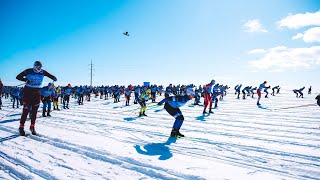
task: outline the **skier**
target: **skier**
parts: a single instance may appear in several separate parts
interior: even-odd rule
[[[66,86],[65,88],[63,98],[63,108],[65,109],[69,109],[68,104],[69,106],[70,96],[72,93],[72,89],[71,84],[68,84],[67,88]]]
[[[13,87],[11,92],[11,96],[13,100],[13,106],[11,107],[15,108],[15,102],[17,104],[17,108],[19,108],[19,97],[21,93],[19,88],[17,87]]]
[[[194,99],[195,97],[194,105],[199,105],[200,101],[200,96],[201,96],[199,91],[196,86],[195,91]]]
[[[247,93],[250,89],[250,86],[246,86],[242,91],[243,95],[243,99],[246,99],[245,95],[246,97],[246,91]]]
[[[212,94],[211,95],[212,103],[213,101],[215,105],[214,108],[215,110],[218,106],[218,99],[219,91],[218,93],[219,85],[220,84],[216,84],[212,89]]]
[[[255,88],[251,88],[250,91],[252,95],[252,99],[254,95],[254,91],[257,90],[257,87],[253,87]]]
[[[80,86],[77,90],[78,94],[78,103],[79,105],[83,105],[83,103],[84,97],[83,99],[85,91],[84,86],[83,88],[81,84]]]
[[[144,116],[148,116],[145,114],[146,108],[146,101],[150,98],[151,94],[149,92],[148,94],[147,87],[142,87],[140,90],[140,94],[138,99],[138,103],[139,103],[141,107],[139,115],[139,117]]]
[[[152,103],[155,103],[156,96],[157,86],[155,83],[153,86],[152,84],[150,88],[151,92]]]
[[[275,89],[278,89],[279,86],[276,86],[272,88],[272,92],[271,95],[274,96],[275,96]]]
[[[49,83],[48,86],[42,88],[41,91],[41,99],[43,103],[43,110],[42,117],[51,116],[50,113],[51,109],[51,105],[52,95],[54,94],[54,90],[53,86],[54,87],[52,83]],[[48,107],[47,111],[47,115],[45,115],[46,109]]]
[[[186,89],[185,95],[179,95],[167,97],[166,100],[164,107],[164,108],[169,114],[175,118],[175,122],[174,122],[172,130],[170,136],[173,137],[184,137],[184,135],[180,133],[180,129],[182,125],[184,120],[184,115],[183,117],[181,110],[178,108],[184,105],[187,101],[191,100],[194,96],[194,92],[192,88],[193,87],[190,87]]]
[[[259,102],[261,98],[261,93],[262,89],[266,87],[265,84],[266,86],[267,81],[264,81],[263,83],[259,85],[259,87],[257,91],[258,97],[257,104],[258,106],[261,105]]]
[[[59,108],[59,96],[61,96],[61,88],[59,87],[57,87],[54,92],[53,97],[53,104],[54,110],[59,110],[57,111],[61,110]]]
[[[302,92],[305,88],[304,86],[302,89],[301,87],[298,91],[299,95],[300,93],[299,97],[300,99],[300,97],[303,98],[303,93]]]
[[[208,83],[204,89],[203,88],[204,94],[204,107],[203,114],[207,113],[206,110],[206,109],[209,104],[209,113],[213,113],[212,110],[212,100],[211,96],[212,86],[215,84],[215,80],[212,80],[209,84]]]
[[[225,97],[226,86],[221,85],[219,88],[220,90],[220,98],[219,99],[220,101],[223,100],[224,95]]]
[[[170,96],[171,93],[173,93],[173,88],[172,84],[168,84],[170,85],[167,87],[166,86],[165,94],[165,98],[161,101],[157,104],[159,105],[162,105],[166,100],[165,99]]]
[[[132,86],[130,84],[125,90],[125,94],[124,92],[126,101],[126,106],[129,106],[130,99],[132,90]]]
[[[235,87],[238,87],[236,89],[236,93],[234,94],[238,93],[237,99],[240,99],[240,90],[242,86],[242,84],[239,85]]]
[[[35,126],[37,111],[39,107],[41,95],[40,91],[42,83],[44,76],[50,77],[53,81],[57,81],[57,78],[46,71],[42,69],[42,63],[39,61],[35,61],[34,66],[35,67],[27,69],[19,74],[16,78],[17,79],[21,81],[25,81],[26,83],[25,87],[24,87],[22,100],[23,102],[23,111],[21,117],[20,123],[19,130],[20,135],[25,136],[24,125],[31,106],[32,109],[31,122],[30,129],[31,133],[36,136]]]
[[[265,87],[264,92],[266,93],[265,98],[268,98],[268,93],[269,95],[268,90],[271,86],[267,86],[269,87]]]
[[[312,88],[312,86],[310,86],[308,90],[308,94],[311,94]]]
[[[239,85],[236,85],[234,88],[235,92],[235,96],[237,94],[237,90]]]

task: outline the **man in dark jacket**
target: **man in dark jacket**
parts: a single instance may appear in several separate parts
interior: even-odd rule
[[[19,129],[19,132],[21,136],[25,136],[24,125],[28,114],[31,107],[31,121],[30,130],[34,136],[35,134],[36,136],[35,126],[36,118],[38,109],[40,104],[41,94],[40,90],[41,90],[43,79],[45,75],[54,81],[57,81],[57,78],[46,71],[42,69],[42,63],[39,61],[35,61],[34,66],[33,68],[26,69],[17,76],[16,79],[26,82],[23,92],[22,103],[23,101],[23,111],[21,117]]]

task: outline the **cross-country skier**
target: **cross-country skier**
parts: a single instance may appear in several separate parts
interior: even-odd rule
[[[204,107],[203,114],[207,113],[206,110],[206,109],[209,104],[209,113],[213,113],[212,110],[212,100],[211,95],[212,87],[215,83],[215,80],[212,80],[209,84],[208,83],[204,89],[203,88],[204,93],[204,97],[205,101],[204,102]]]
[[[237,88],[236,89],[236,93],[234,94],[237,94],[238,92],[237,99],[240,99],[240,92],[242,85],[241,83],[240,85],[236,86]]]
[[[59,87],[57,87],[54,92],[53,97],[53,104],[54,110],[59,110],[57,111],[61,110],[59,108],[59,98],[61,95],[61,88]]]
[[[255,88],[251,88],[250,91],[252,95],[252,99],[254,95],[254,91],[257,90],[257,87],[253,87]]]
[[[268,93],[269,95],[268,90],[271,86],[267,86],[269,87],[265,87],[264,92],[266,93],[265,98],[268,98]]]
[[[259,102],[261,98],[261,93],[262,89],[266,87],[265,84],[266,86],[267,81],[264,81],[263,83],[259,85],[259,87],[257,91],[258,97],[257,104],[258,106],[261,105]]]
[[[311,94],[312,88],[312,86],[310,86],[308,90],[308,94]]]
[[[165,94],[165,98],[169,97],[172,92],[173,92],[173,87],[171,83],[167,88],[166,86]],[[166,100],[164,99],[158,103],[158,105],[162,105]]]
[[[180,133],[180,129],[182,125],[184,120],[184,115],[183,117],[181,110],[178,108],[186,104],[187,101],[191,100],[194,96],[194,92],[191,86],[186,89],[185,95],[181,95],[171,96],[167,97],[166,100],[164,107],[164,108],[169,114],[175,118],[175,122],[174,122],[172,130],[170,136],[173,137],[184,137],[184,135]]]
[[[278,89],[279,87],[280,86],[276,86],[272,88],[272,91],[271,95],[274,96],[275,96],[275,89]]]
[[[146,101],[151,97],[151,93],[150,95],[149,91],[147,91],[147,87],[142,87],[140,90],[140,94],[138,99],[138,103],[139,103],[141,107],[139,115],[140,117],[143,116],[148,116],[145,114],[146,108]]]
[[[50,114],[51,108],[51,103],[52,97],[54,93],[54,88],[52,87],[54,87],[52,83],[49,83],[48,86],[43,87],[41,90],[41,99],[43,103],[43,110],[42,117],[51,116]],[[47,110],[47,116],[45,113]],[[49,107],[48,108],[48,109],[45,108]]]
[[[299,90],[295,89],[293,90],[292,90],[296,95],[297,99],[298,97],[298,91]]]
[[[304,86],[302,89],[301,87],[298,91],[299,95],[300,93],[299,97],[300,99],[300,97],[303,98],[303,93],[302,92],[305,88]]]
[[[57,81],[57,78],[46,71],[42,69],[42,64],[40,61],[36,61],[33,68],[31,68],[27,69],[19,74],[16,78],[17,79],[21,81],[25,81],[26,83],[25,87],[24,87],[22,100],[23,104],[23,111],[21,117],[20,123],[19,130],[20,135],[25,136],[24,125],[31,106],[32,109],[31,121],[30,130],[34,136],[35,134],[36,136],[35,126],[37,111],[40,105],[41,93],[40,91],[42,83],[44,76],[50,77],[53,81]]]
[[[69,109],[69,105],[68,107],[70,99],[70,95],[72,94],[72,89],[71,84],[68,84],[67,88],[66,86],[65,88],[63,96],[63,108],[65,109]]]

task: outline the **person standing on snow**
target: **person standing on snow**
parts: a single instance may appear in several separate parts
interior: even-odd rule
[[[206,109],[209,104],[209,113],[213,113],[212,110],[212,100],[211,96],[212,86],[215,84],[215,80],[212,80],[209,84],[208,83],[204,89],[203,88],[204,92],[204,107],[203,114],[207,113],[206,110]]]
[[[261,92],[263,88],[266,88],[266,86],[265,86],[267,82],[268,81],[264,81],[263,83],[259,85],[259,87],[257,91],[258,97],[257,104],[258,106],[261,105],[259,102],[261,98]]]
[[[42,117],[51,116],[50,113],[51,109],[51,105],[52,97],[54,93],[54,87],[52,83],[49,83],[48,86],[42,88],[41,91],[41,99],[43,103],[43,110]],[[47,116],[45,113],[47,110]],[[48,109],[45,108],[49,107],[48,108]]]
[[[59,87],[57,87],[54,92],[53,99],[53,104],[54,110],[60,110],[59,107],[59,96],[61,96],[61,88]]]
[[[63,108],[65,109],[69,109],[69,107],[68,107],[70,99],[70,95],[72,94],[72,89],[71,84],[68,84],[68,85],[65,89],[63,96]]]
[[[298,91],[299,95],[300,93],[299,97],[300,99],[300,97],[303,98],[303,93],[302,92],[305,88],[304,86],[302,89],[301,87]]]
[[[191,86],[186,89],[185,95],[181,95],[171,96],[167,97],[166,100],[164,107],[164,108],[169,114],[175,118],[175,122],[174,122],[170,136],[171,137],[184,137],[184,135],[180,133],[180,129],[182,125],[184,120],[184,115],[183,117],[181,110],[178,108],[184,105],[190,100],[194,97],[194,92]]]
[[[140,94],[138,99],[138,103],[139,103],[141,107],[139,115],[139,117],[144,116],[148,116],[145,114],[146,108],[146,101],[150,98],[151,94],[150,91],[147,90],[147,87],[142,87],[140,90]]]
[[[40,103],[41,96],[41,92],[40,92],[44,76],[46,76],[53,80],[53,81],[57,81],[57,78],[46,71],[42,69],[42,63],[39,61],[35,61],[34,66],[33,68],[26,69],[17,76],[16,79],[26,82],[26,84],[23,90],[23,95],[22,99],[23,105],[23,111],[21,117],[20,123],[19,130],[20,135],[25,136],[24,125],[31,106],[32,111],[31,120],[30,130],[34,136],[35,134],[36,136],[35,126],[37,111],[39,107]]]

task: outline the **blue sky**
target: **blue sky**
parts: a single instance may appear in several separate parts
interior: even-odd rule
[[[1,66],[0,77],[5,84],[19,83],[15,78],[17,74],[27,68],[32,67],[34,60],[40,60],[43,64],[43,68],[59,78],[57,84],[90,84],[89,67],[91,59],[95,66],[93,85],[130,84],[140,84],[145,81],[167,85],[169,83],[187,83],[204,84],[214,79],[218,82],[233,85],[240,83],[256,86],[265,79],[272,85],[278,85],[298,87],[311,85],[320,87],[319,79],[320,71],[320,2],[309,0],[300,1],[296,0],[235,1],[193,0],[163,0],[159,1],[141,0],[62,1],[32,0],[28,1],[8,0],[1,0],[0,5],[0,62]],[[122,35],[126,30],[130,33],[129,37]]]

